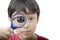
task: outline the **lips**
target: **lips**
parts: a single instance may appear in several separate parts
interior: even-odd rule
[[[22,33],[26,35],[30,34],[30,31],[22,31]]]

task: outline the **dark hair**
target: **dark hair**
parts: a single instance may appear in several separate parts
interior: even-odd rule
[[[38,18],[40,13],[39,7],[36,1],[34,0],[11,0],[11,1],[8,8],[8,16],[11,17],[11,16],[17,9],[21,10],[25,12],[25,8],[27,7],[32,13],[35,13],[36,11]]]

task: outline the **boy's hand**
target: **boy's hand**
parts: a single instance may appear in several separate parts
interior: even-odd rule
[[[7,40],[12,36],[14,32],[13,29],[9,28],[7,29],[0,29],[0,40]]]

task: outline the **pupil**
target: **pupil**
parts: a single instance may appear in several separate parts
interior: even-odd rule
[[[32,20],[32,18],[29,19]]]
[[[19,17],[18,16],[17,21],[21,23],[25,21],[24,18],[25,17]]]

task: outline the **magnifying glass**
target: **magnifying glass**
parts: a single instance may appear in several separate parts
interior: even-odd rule
[[[11,16],[11,28],[15,30],[15,29],[20,28],[21,28],[25,25],[27,20],[26,21],[26,17],[24,13],[22,12],[16,12],[15,14]]]

